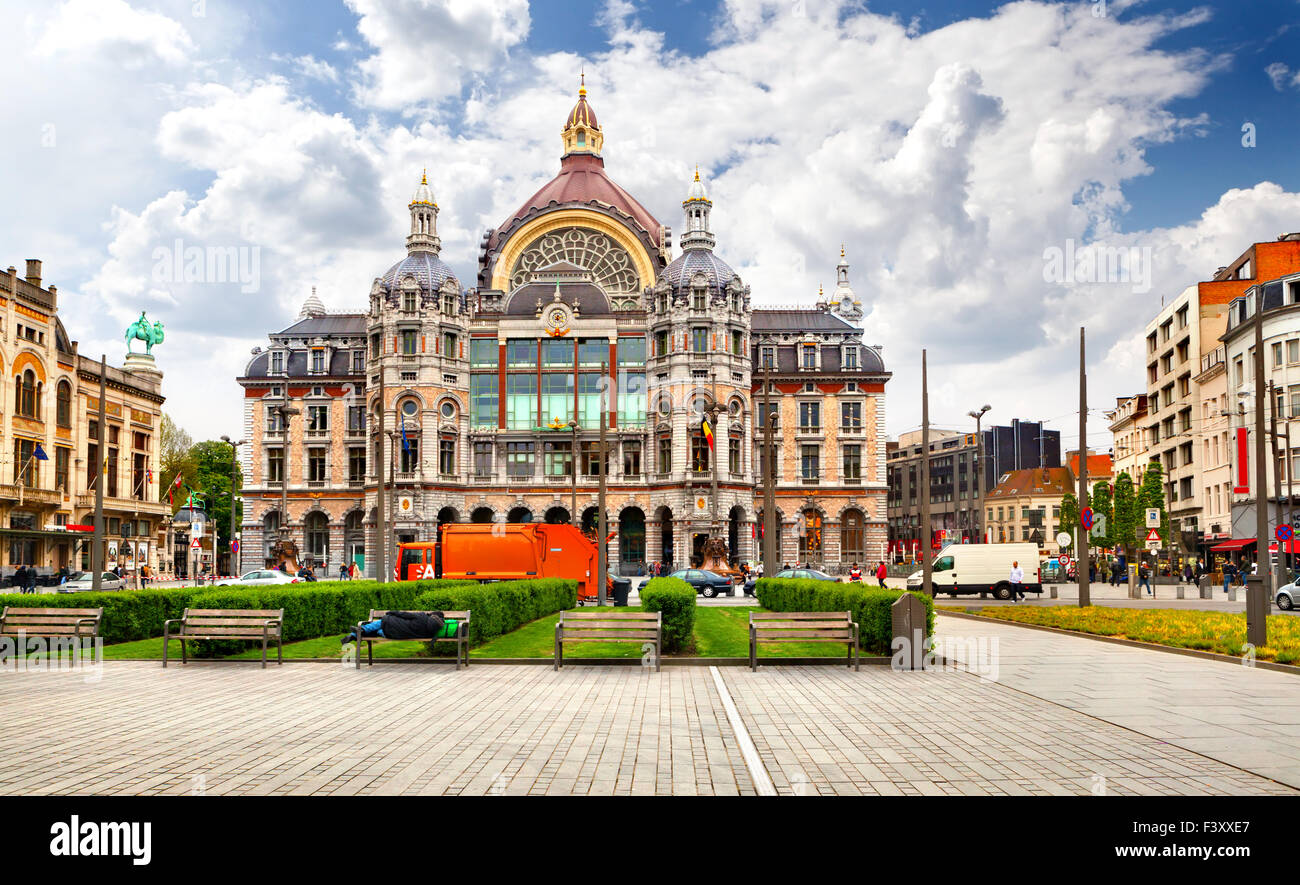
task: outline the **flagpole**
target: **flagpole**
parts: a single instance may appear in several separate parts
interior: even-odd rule
[[[99,593],[102,589],[103,549],[104,531],[103,502],[103,484],[96,476],[96,491],[92,554],[91,552],[92,591]],[[106,448],[107,438],[106,423],[106,354],[102,354],[99,381],[98,425],[99,443]],[[101,469],[100,476],[104,473]]]

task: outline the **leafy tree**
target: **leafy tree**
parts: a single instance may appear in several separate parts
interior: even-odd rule
[[[197,464],[192,455],[194,444],[190,435],[172,420],[169,415],[163,414],[160,432],[160,467],[158,475],[159,500],[166,500],[175,478],[179,472],[182,476],[183,482],[193,488],[197,480]],[[173,515],[183,504],[185,494],[173,495],[172,508]]]
[[[1161,538],[1167,543],[1171,542],[1169,531],[1169,520],[1165,505],[1165,493],[1161,460],[1153,458],[1144,473],[1141,486],[1137,494],[1139,511],[1138,516],[1140,526],[1145,528],[1145,509],[1154,508],[1160,510],[1160,528]]]
[[[231,510],[231,476],[234,459],[234,451],[230,445],[222,441],[208,440],[193,445],[189,453],[195,466],[195,481],[189,485],[201,494],[209,517],[216,525],[219,545],[227,545],[230,539],[229,531]],[[236,526],[242,520],[242,502],[236,505]],[[178,497],[177,505],[182,501]],[[242,476],[240,482],[242,488]]]
[[[1132,563],[1136,540],[1136,532],[1141,523],[1139,506],[1132,480],[1127,471],[1121,471],[1116,478],[1113,489],[1112,512],[1108,533],[1116,546],[1122,548],[1128,561]]]
[[[1077,497],[1071,492],[1066,492],[1061,501],[1061,513],[1058,530],[1067,532],[1073,537],[1075,533],[1075,527],[1079,526],[1080,509]]]
[[[1091,497],[1091,505],[1095,517],[1104,517],[1107,530],[1105,534],[1093,534],[1092,546],[1109,548],[1114,546],[1114,534],[1112,525],[1113,515],[1113,496],[1110,484],[1103,480],[1094,485]]]

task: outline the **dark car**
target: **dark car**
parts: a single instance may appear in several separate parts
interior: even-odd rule
[[[688,569],[672,573],[669,577],[679,578],[692,585],[698,593],[708,598],[720,595],[734,596],[734,585],[731,579],[707,570],[699,569]]]
[[[785,569],[770,577],[786,579],[809,579],[836,582],[840,580],[816,569],[800,569]],[[751,578],[744,583],[744,594],[749,595],[755,595],[756,589],[756,578]]]

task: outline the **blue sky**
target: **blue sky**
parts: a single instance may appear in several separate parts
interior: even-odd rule
[[[573,101],[581,64],[606,133],[606,169],[662,221],[680,229],[680,199],[697,162],[714,196],[718,251],[752,287],[755,304],[809,304],[833,279],[840,242],[846,245],[871,344],[881,344],[892,368],[890,433],[916,425],[914,356],[930,348],[935,420],[957,422],[998,378],[1000,419],[1057,415],[1058,390],[1072,386],[1071,340],[1085,323],[1098,364],[1091,386],[1100,405],[1141,388],[1141,329],[1161,302],[1258,241],[1300,228],[1300,56],[1297,0],[1207,3],[1112,0],[1099,20],[1093,0],[1012,4],[837,0],[359,0],[274,3],[189,0],[18,0],[14,57],[0,71],[10,129],[0,187],[23,212],[0,216],[1,266],[40,256],[63,296],[65,323],[88,350],[119,352],[122,328],[144,308],[168,323],[168,345],[193,356],[168,369],[169,407],[199,437],[225,433],[239,404],[233,379],[266,333],[288,324],[313,285],[331,310],[358,309],[372,280],[401,256],[407,198],[425,167],[440,203],[443,258],[473,286],[478,238],[556,172],[559,123]],[[176,241],[260,248],[262,285],[255,295],[207,283],[190,287],[150,278],[151,253]],[[1068,243],[1148,249],[1153,277],[1144,289],[1046,281],[1044,253]],[[1256,147],[1242,146],[1244,123],[1255,126]],[[49,126],[58,129],[57,147],[41,140]]]

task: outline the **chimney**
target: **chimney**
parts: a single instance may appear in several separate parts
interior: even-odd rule
[[[26,282],[33,286],[39,288],[41,283],[41,261],[38,259],[26,259]]]

